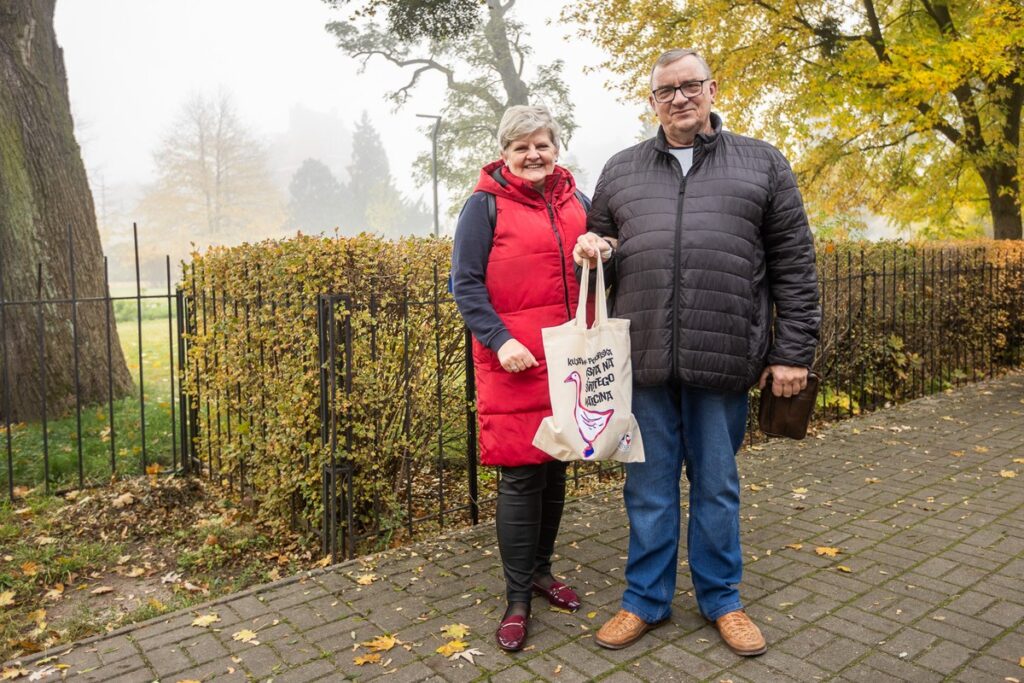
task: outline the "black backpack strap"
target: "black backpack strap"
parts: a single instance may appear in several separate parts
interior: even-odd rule
[[[583,207],[585,211],[589,212],[592,204],[591,200],[581,191],[577,189],[575,192],[575,195],[577,199]]]
[[[466,207],[477,195],[483,195],[486,207],[489,225],[492,231],[496,228],[496,200],[494,194],[484,191],[476,191],[467,199],[459,213],[460,218]]]

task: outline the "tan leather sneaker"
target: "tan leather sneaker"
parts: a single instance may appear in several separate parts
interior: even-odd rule
[[[646,622],[636,615],[628,611],[620,609],[616,615],[606,622],[596,634],[595,641],[599,646],[609,649],[622,649],[632,644],[641,638],[647,632],[667,622],[668,618],[652,623]]]
[[[714,623],[726,645],[736,654],[742,656],[754,656],[762,654],[767,651],[767,643],[760,630],[746,614],[743,610],[737,610],[721,616]]]

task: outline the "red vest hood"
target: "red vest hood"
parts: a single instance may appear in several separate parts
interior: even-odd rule
[[[483,191],[527,206],[544,209],[546,201],[556,208],[573,198],[577,188],[572,174],[563,167],[556,165],[552,174],[547,177],[543,196],[526,180],[512,174],[503,160],[499,159],[483,167],[474,191]]]

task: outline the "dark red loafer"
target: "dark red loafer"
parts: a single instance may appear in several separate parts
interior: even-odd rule
[[[547,590],[536,583],[533,584],[533,589],[535,593],[546,597],[549,603],[559,608],[575,612],[580,608],[581,604],[579,597],[574,590],[565,584],[555,581]]]
[[[503,650],[510,652],[515,652],[519,651],[524,647],[527,636],[527,629],[526,627],[527,617],[520,615],[511,615],[503,619],[495,634],[497,645]]]

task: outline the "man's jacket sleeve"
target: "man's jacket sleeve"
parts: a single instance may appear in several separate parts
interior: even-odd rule
[[[768,364],[811,367],[814,361],[821,320],[814,243],[803,202],[790,165],[779,152],[774,165],[774,187],[765,216],[762,233],[763,237],[768,281],[775,308],[774,336],[768,359]]]

